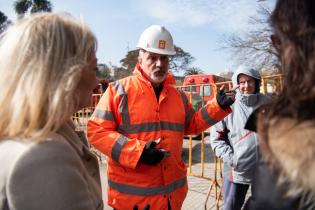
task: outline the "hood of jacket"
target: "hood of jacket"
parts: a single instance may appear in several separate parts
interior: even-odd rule
[[[233,88],[234,86],[235,88],[238,84],[238,77],[240,74],[244,74],[251,77],[255,79],[256,84],[255,85],[255,92],[258,93],[259,93],[260,86],[261,82],[261,77],[260,72],[252,68],[246,66],[240,65],[234,73],[232,77]],[[236,90],[239,91],[239,90],[240,89]]]

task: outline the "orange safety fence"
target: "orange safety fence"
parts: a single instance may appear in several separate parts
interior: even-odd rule
[[[93,113],[97,104],[99,101],[102,95],[103,94],[93,94],[92,97],[92,102],[90,107],[87,107],[75,113],[72,117],[72,119],[75,125],[76,130],[83,131],[86,133],[87,125],[88,120]],[[96,156],[100,162],[103,162],[105,160],[105,156],[91,145],[90,144],[90,149]]]

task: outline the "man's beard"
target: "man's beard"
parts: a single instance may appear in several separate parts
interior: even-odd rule
[[[160,68],[157,68],[159,69],[154,70],[151,75],[151,79],[155,81],[156,82],[163,82],[167,75],[167,71],[165,71]]]

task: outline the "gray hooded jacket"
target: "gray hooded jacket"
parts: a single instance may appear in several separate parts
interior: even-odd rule
[[[217,156],[223,160],[223,174],[224,178],[229,178],[230,181],[235,183],[250,184],[252,183],[255,166],[258,160],[258,141],[256,133],[248,130],[244,129],[245,124],[249,116],[254,110],[267,101],[267,97],[258,92],[255,94],[241,94],[237,89],[236,99],[232,107],[233,112],[221,121],[211,127],[210,143],[212,148]],[[233,84],[235,87],[237,84],[237,79],[240,74],[245,74],[254,78],[260,81],[260,77],[259,72],[253,69],[239,68],[234,74],[232,78]]]

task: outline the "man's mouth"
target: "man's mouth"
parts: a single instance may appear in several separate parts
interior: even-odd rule
[[[165,73],[163,70],[157,70],[159,71],[155,71],[154,74],[154,75],[158,76],[162,76],[166,74]]]
[[[157,71],[159,72],[155,72],[155,74],[159,75],[163,75],[166,74],[162,71]]]

